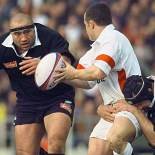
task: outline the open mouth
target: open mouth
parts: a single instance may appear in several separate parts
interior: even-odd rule
[[[25,44],[21,44],[21,48],[28,48],[29,46],[29,44],[27,43]]]

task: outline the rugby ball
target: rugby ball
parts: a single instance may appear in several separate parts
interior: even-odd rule
[[[46,55],[42,58],[37,66],[35,73],[35,82],[36,84],[40,89],[46,91],[44,90],[49,90],[53,88],[58,84],[54,83],[55,79],[54,76],[59,73],[56,73],[55,70],[62,68],[63,68],[65,63],[64,64],[63,58],[60,53],[54,52],[56,53],[50,53]]]

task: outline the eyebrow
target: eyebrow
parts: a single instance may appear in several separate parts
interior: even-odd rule
[[[19,31],[22,30],[34,28],[34,24],[30,25],[22,27],[10,29],[10,33],[13,32]]]

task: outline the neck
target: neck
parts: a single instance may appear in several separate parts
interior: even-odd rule
[[[105,26],[98,26],[96,29],[96,40],[102,32],[104,30]]]

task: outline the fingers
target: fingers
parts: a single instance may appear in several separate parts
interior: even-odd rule
[[[110,107],[106,110],[110,113],[116,113],[117,112],[115,107],[109,106]]]
[[[64,72],[65,70],[65,68],[61,68],[63,69],[59,69],[55,70],[55,72],[60,73],[60,72]]]
[[[106,116],[105,119],[107,121],[113,123],[115,118],[115,115],[114,114],[110,114]]]
[[[22,70],[22,74],[30,75],[34,74],[37,66],[40,60],[39,58],[25,57],[24,56],[24,60],[18,64],[21,66],[19,69]]]
[[[25,57],[23,58],[27,60],[32,59],[32,57]]]
[[[63,75],[62,73],[62,76],[58,78],[57,77],[55,81],[54,82],[54,83],[58,83],[64,81],[62,80],[66,79],[66,75],[65,74]],[[55,76],[54,77],[55,79]]]
[[[115,115],[107,112],[100,115],[102,118],[105,118],[103,119],[109,122],[113,122],[115,118]]]
[[[23,66],[18,69],[23,70],[24,70],[31,67],[33,65],[31,64],[23,64]]]
[[[116,111],[115,107],[113,107],[106,105],[101,104],[98,108],[97,113],[105,120],[109,122],[113,122],[115,118],[115,115]]]
[[[33,66],[23,71],[22,74],[31,75],[35,73],[35,67]]]

